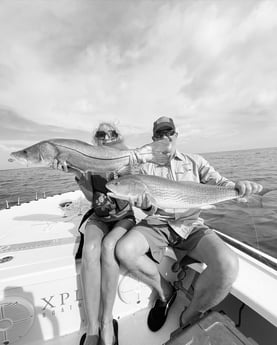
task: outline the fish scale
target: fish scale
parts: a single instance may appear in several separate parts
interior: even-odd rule
[[[77,169],[84,172],[89,171],[96,173],[117,172],[124,173],[130,171],[130,161],[135,160],[133,166],[143,161],[149,161],[158,163],[165,158],[164,152],[167,152],[169,143],[166,141],[152,142],[134,150],[120,149],[104,145],[95,146],[79,140],[71,139],[55,138],[39,142],[22,150],[11,153],[10,162],[17,160],[20,162],[32,165],[46,166],[55,167],[55,163],[59,163],[65,166]]]
[[[145,175],[128,175],[118,179],[115,181],[111,181],[105,186],[112,192],[115,197],[128,199],[129,198],[135,198],[145,192],[147,192],[150,196],[153,204],[162,209],[170,208],[174,209],[197,208],[208,205],[217,203],[228,200],[234,199],[238,197],[238,193],[234,188],[228,187],[204,184],[186,181],[174,181],[161,177]]]

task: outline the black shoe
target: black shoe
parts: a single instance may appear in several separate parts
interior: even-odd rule
[[[79,345],[83,345],[85,341],[86,337],[86,333],[84,333],[81,338],[80,341]]]
[[[118,324],[117,320],[113,319],[113,323],[114,335],[114,344],[112,345],[118,345]]]
[[[169,299],[168,301],[164,302],[159,299],[156,300],[154,307],[150,310],[147,321],[149,329],[154,332],[158,331],[164,324],[167,318],[168,313],[170,308],[174,301],[177,295],[177,291],[174,289],[173,293]]]

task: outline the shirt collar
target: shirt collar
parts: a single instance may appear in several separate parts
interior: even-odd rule
[[[174,155],[173,158],[174,159],[180,160],[184,160],[184,158],[182,154],[177,150],[176,150]]]

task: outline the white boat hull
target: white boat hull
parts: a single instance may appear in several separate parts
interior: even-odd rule
[[[48,344],[63,345],[78,344],[80,336],[85,332],[86,322],[79,277],[80,262],[74,259],[79,239],[77,229],[81,216],[89,205],[80,200],[81,193],[75,192],[49,198],[0,212],[2,227],[0,233],[1,242],[0,251],[0,344],[35,345]],[[277,301],[275,297],[277,289],[277,276],[275,271],[238,250],[234,249],[238,253],[240,260],[240,274],[227,299],[216,308],[224,310],[236,323],[241,315],[240,328],[246,335],[256,339],[261,345],[275,345],[277,320]],[[148,313],[156,296],[149,287],[130,276],[128,272],[122,271],[119,280],[118,289],[113,311],[113,317],[119,320],[119,345],[160,345],[168,341],[171,333],[179,327],[179,314],[189,302],[185,295],[180,290],[165,325],[159,332],[154,333],[148,330],[146,321]],[[176,281],[176,274],[172,272],[171,267],[174,262],[174,253],[169,250],[159,267],[160,271],[168,280]],[[188,289],[195,275],[203,269],[203,265],[193,264],[183,282],[184,287]],[[74,202],[62,209],[58,206],[67,200]],[[246,306],[241,308],[243,302]]]

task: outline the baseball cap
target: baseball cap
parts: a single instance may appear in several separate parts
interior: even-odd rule
[[[168,129],[169,130],[174,130],[175,132],[175,126],[173,121],[171,118],[163,116],[163,117],[158,118],[154,123],[153,126],[153,136],[155,136],[156,132],[159,131]]]

